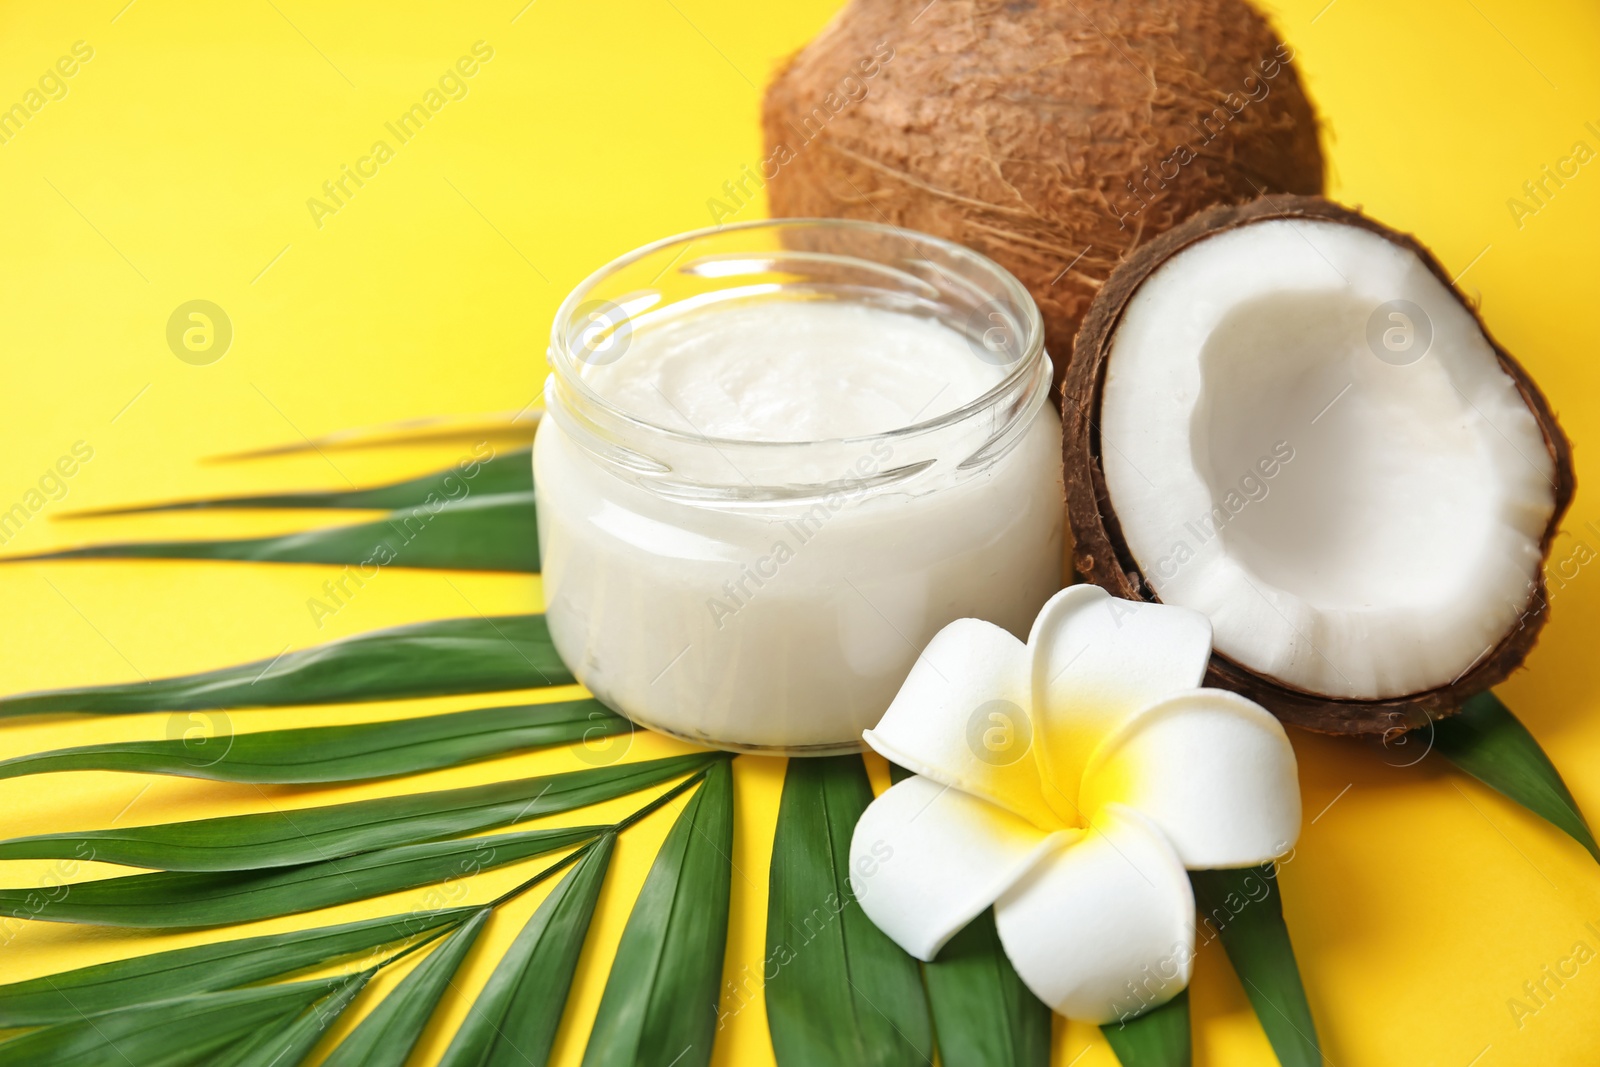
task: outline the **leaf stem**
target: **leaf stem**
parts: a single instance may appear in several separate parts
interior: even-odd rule
[[[402,949],[375,964],[367,970],[374,973],[393,964],[424,947],[440,939],[453,933],[473,916],[465,915],[459,919],[449,922],[429,931]]]
[[[733,759],[733,754],[726,752],[709,753],[705,766],[691,775],[682,782],[657,797],[613,826],[612,830],[619,833],[652,814],[699,782],[717,761]]]
[[[605,834],[619,834],[656,811],[700,782],[712,765],[719,761],[733,758],[731,753],[715,752],[709,753],[705,765],[631,814],[607,828],[599,835],[561,859],[544,868],[533,876],[484,905],[486,909],[496,908],[547,880],[586,855]]]

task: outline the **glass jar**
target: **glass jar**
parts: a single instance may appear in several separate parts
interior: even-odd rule
[[[587,278],[563,302],[553,324],[543,421],[533,451],[546,612],[555,647],[579,680],[600,700],[643,726],[701,744],[736,750],[802,755],[856,751],[862,730],[876,724],[926,643],[945,625],[961,616],[987,619],[1023,637],[1040,607],[1061,585],[1063,523],[1059,419],[1047,399],[1052,374],[1038,311],[1022,284],[995,263],[962,246],[916,232],[846,220],[773,220],[701,231],[663,240],[625,255]],[[911,315],[958,331],[976,359],[996,367],[992,388],[935,417],[860,437],[802,441],[721,439],[654,423],[612,401],[597,384],[598,367],[614,379],[641,331],[695,309],[768,301],[848,301]]]

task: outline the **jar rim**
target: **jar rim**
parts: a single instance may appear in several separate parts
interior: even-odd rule
[[[626,425],[668,441],[749,449],[881,442],[918,437],[961,422],[1001,401],[1028,379],[1036,376],[1044,354],[1044,327],[1041,313],[1028,290],[1011,272],[990,258],[962,244],[920,231],[859,219],[798,217],[761,219],[701,228],[657,239],[609,261],[580,281],[560,304],[552,321],[549,349],[550,373],[587,404],[592,404]],[[965,260],[993,279],[1019,311],[1024,334],[1021,354],[1003,377],[987,391],[942,414],[885,431],[848,437],[781,440],[722,437],[687,432],[645,419],[614,404],[575,372],[580,360],[567,345],[573,313],[587,302],[595,287],[625,268],[673,246],[743,231],[786,228],[851,231],[903,239],[914,246],[928,246],[956,259]]]

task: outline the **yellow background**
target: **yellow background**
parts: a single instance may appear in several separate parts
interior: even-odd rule
[[[334,453],[235,465],[203,465],[198,458],[411,415],[518,410],[535,397],[550,314],[567,289],[595,266],[651,238],[708,224],[707,199],[761,156],[758,91],[776,62],[819,29],[835,5],[664,0],[369,4],[113,0],[0,7],[0,107],[20,98],[80,39],[95,54],[0,152],[1,511],[81,439],[95,456],[6,549],[23,552],[107,537],[237,535],[305,525],[305,515],[52,522],[67,509],[214,492],[371,483],[453,462],[462,448]],[[1585,2],[1311,0],[1276,12],[1326,126],[1333,194],[1423,238],[1481,301],[1491,329],[1539,378],[1576,443],[1581,473],[1600,426],[1594,286],[1600,274],[1600,163],[1591,163],[1519,228],[1506,202],[1581,139],[1600,149],[1600,10]],[[1331,1064],[1539,1065],[1593,1063],[1600,1040],[1600,963],[1591,963],[1519,1027],[1506,1003],[1581,940],[1600,950],[1600,869],[1561,834],[1434,759],[1401,769],[1416,753],[1296,734],[1308,826],[1284,877],[1289,924]],[[305,606],[333,569],[301,566],[64,563],[0,568],[4,624],[0,692],[158,676],[253,659],[394,623],[537,608],[538,578],[385,571],[319,630]],[[79,774],[0,782],[5,834],[166,821],[580,767],[570,751],[504,759],[403,781],[325,791]],[[1554,596],[1554,620],[1525,671],[1500,690],[1545,745],[1585,808],[1600,817],[1600,581],[1586,565]],[[782,765],[741,758],[729,978],[762,957],[767,861]],[[631,830],[617,856],[556,1056],[576,1064],[628,908],[672,811]],[[319,229],[305,205],[479,39],[495,52],[454,100]],[[217,936],[125,933],[33,923],[0,947],[0,979],[10,980]],[[1204,950],[1193,989],[1197,1063],[1271,1063],[1265,1040],[1220,950]],[[0,757],[92,741],[166,736],[168,716],[0,724]],[[176,360],[163,339],[171,310],[198,297],[227,309],[236,337],[221,361],[200,368]],[[455,698],[313,710],[233,712],[232,729],[367,720],[499,702]],[[759,998],[720,1037],[715,1062],[742,1066],[771,1060]],[[494,923],[464,975],[470,993],[536,902],[535,893]],[[1057,1025],[1057,1063],[1093,1067],[1115,1062],[1097,1032]],[[1580,493],[1555,558],[1600,541],[1594,497]],[[421,890],[316,916],[326,922],[413,907],[428,896]],[[465,1009],[455,996],[414,1061],[430,1062]],[[0,884],[35,885],[50,865],[7,863]],[[489,873],[469,890],[479,900],[518,880],[516,870]],[[641,736],[632,757],[673,752],[675,744]],[[303,916],[252,929],[309,925]]]

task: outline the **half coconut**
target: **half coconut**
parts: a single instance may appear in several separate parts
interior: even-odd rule
[[[1493,338],[1435,258],[1417,241],[1343,207],[1315,197],[1273,197],[1205,212],[1141,248],[1109,277],[1078,333],[1064,385],[1065,477],[1077,572],[1116,595],[1192,607],[1211,617],[1215,633],[1208,683],[1243,692],[1291,723],[1327,733],[1387,733],[1455,712],[1464,699],[1502,680],[1523,661],[1545,619],[1543,564],[1574,487],[1570,448],[1547,402],[1523,368]]]

